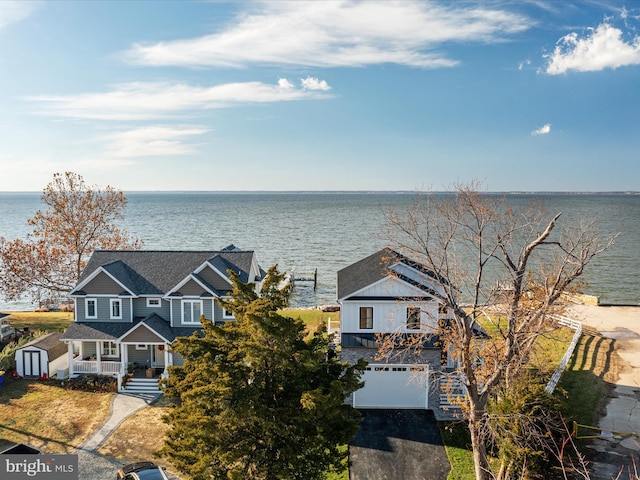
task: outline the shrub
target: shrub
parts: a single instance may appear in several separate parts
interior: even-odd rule
[[[12,342],[6,345],[0,353],[0,371],[5,371],[16,370],[15,354],[16,350],[34,339],[47,333],[48,332],[36,331],[33,336],[23,336]]]
[[[65,380],[51,380],[66,389],[97,393],[104,393],[115,392],[117,389],[117,382],[115,378],[111,377],[86,374],[77,377]]]

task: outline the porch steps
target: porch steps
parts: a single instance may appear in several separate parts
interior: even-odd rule
[[[123,391],[127,393],[160,393],[161,391],[159,387],[159,378],[153,378],[150,379],[146,378],[138,378],[134,377],[127,382],[124,390]]]

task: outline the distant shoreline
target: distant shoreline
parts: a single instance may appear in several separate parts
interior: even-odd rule
[[[124,190],[124,194],[219,194],[427,194],[446,195],[456,193],[452,191],[429,191],[385,190],[302,190],[300,191],[292,190],[186,190]],[[640,195],[640,191],[533,191],[515,190],[513,191],[483,191],[478,193],[490,195]],[[42,191],[0,191],[0,194],[21,195],[39,195]]]

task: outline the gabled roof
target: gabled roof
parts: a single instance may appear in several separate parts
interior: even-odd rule
[[[433,293],[431,288],[416,281],[391,270],[391,266],[401,263],[430,277],[437,281],[437,275],[423,265],[410,259],[387,247],[349,266],[342,269],[337,273],[338,283],[338,299],[344,299],[366,287],[392,275],[404,281],[429,293]]]
[[[165,251],[143,250],[98,250],[94,251],[85,268],[79,280],[78,285],[82,285],[100,266],[128,289],[136,295],[152,295],[165,294],[195,271],[203,263],[208,262],[215,266],[226,277],[228,268],[238,273],[243,282],[257,280],[249,277],[254,256],[254,251],[226,250],[219,251]]]
[[[22,350],[32,348],[37,348],[48,352],[50,361],[61,356],[67,352],[67,348],[65,344],[60,341],[63,336],[62,332],[53,332],[37,338],[20,347],[19,350]]]

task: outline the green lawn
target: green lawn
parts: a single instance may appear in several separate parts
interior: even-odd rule
[[[286,309],[279,312],[281,315],[293,318],[299,318],[306,324],[308,333],[314,333],[318,327],[324,322],[328,322],[329,319],[336,321],[340,319],[340,312],[324,312],[320,309]]]
[[[49,332],[60,331],[64,331],[74,319],[73,312],[5,312],[11,315],[3,319],[11,324],[14,328],[23,329],[27,327],[31,330],[45,330]]]

